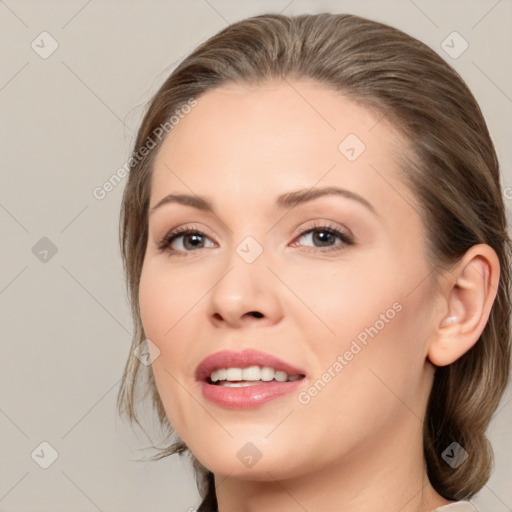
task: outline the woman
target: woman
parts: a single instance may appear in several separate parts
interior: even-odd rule
[[[132,354],[128,360],[119,397],[119,410],[138,422],[134,399],[137,380],[146,365],[147,384],[161,424],[168,429],[170,445],[155,457],[190,453],[202,499],[199,511],[447,511],[477,510],[468,500],[488,481],[493,456],[484,433],[508,380],[510,352],[510,252],[497,158],[481,111],[464,82],[433,50],[397,29],[356,16],[322,14],[297,16],[263,15],[234,23],[201,45],[174,70],[151,101],[136,138],[131,169],[122,204],[121,241],[136,329],[132,350],[148,349],[151,366]]]

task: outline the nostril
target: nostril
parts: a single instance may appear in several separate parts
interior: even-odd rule
[[[264,316],[259,312],[255,311],[248,313],[250,314],[254,317],[256,318],[260,318]]]

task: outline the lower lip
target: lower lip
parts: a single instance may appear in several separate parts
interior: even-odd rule
[[[242,387],[226,387],[219,385],[214,385],[207,382],[201,382],[202,394],[208,400],[221,407],[231,409],[249,409],[258,407],[274,399],[294,391],[302,384],[305,378],[293,381],[279,382],[275,381]]]

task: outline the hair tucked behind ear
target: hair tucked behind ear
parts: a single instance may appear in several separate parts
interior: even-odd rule
[[[392,27],[352,15],[325,14],[290,17],[279,15],[261,15],[232,24],[202,44],[176,68],[154,96],[140,127],[133,150],[135,156],[156,128],[167,121],[178,107],[214,88],[232,82],[257,85],[271,79],[304,78],[315,80],[386,116],[410,143],[409,151],[399,156],[404,178],[418,198],[427,233],[428,257],[432,267],[441,273],[460,258],[473,245],[483,243],[490,245],[498,255],[501,268],[499,288],[485,329],[475,346],[453,364],[437,369],[424,424],[424,451],[429,478],[436,491],[447,499],[456,500],[474,495],[488,480],[492,462],[492,451],[484,434],[506,386],[510,368],[510,276],[511,244],[507,231],[497,157],[483,117],[473,96],[459,75],[431,49],[419,41]],[[120,229],[122,251],[135,326],[132,350],[144,339],[138,304],[138,289],[147,238],[150,179],[155,150],[137,160],[130,173],[123,199]],[[130,354],[118,398],[118,409],[136,421],[134,393],[141,364]],[[192,456],[202,500],[201,511],[215,511],[217,507],[213,475]],[[469,453],[467,461],[454,470],[440,455],[455,440]],[[172,434],[150,370],[146,368],[147,381],[160,422]],[[161,452],[160,456],[187,452],[187,447],[179,440]]]

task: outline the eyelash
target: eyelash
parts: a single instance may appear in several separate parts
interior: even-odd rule
[[[170,246],[175,240],[181,236],[195,234],[209,238],[206,234],[194,228],[187,226],[183,226],[166,234],[157,244],[157,250],[164,252],[168,252],[170,256],[179,256],[186,257],[191,253],[196,252],[203,248],[190,251],[186,251],[171,249]],[[295,234],[295,238],[300,238],[312,232],[318,231],[331,234],[340,239],[343,245],[348,246],[354,245],[354,241],[352,237],[335,227],[328,224],[316,224]],[[339,245],[325,248],[317,247],[305,247],[305,252],[325,252],[338,251],[344,249]]]

